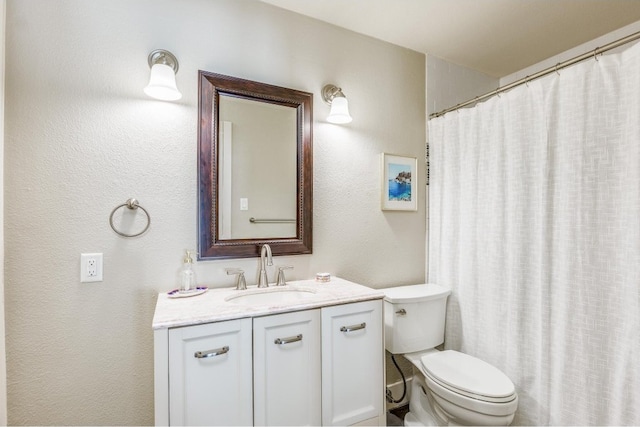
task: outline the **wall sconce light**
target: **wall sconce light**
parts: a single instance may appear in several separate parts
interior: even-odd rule
[[[149,84],[144,88],[144,92],[149,96],[160,100],[169,101],[174,101],[179,99],[183,96],[177,88],[175,76],[179,67],[178,61],[174,55],[168,51],[162,49],[158,49],[151,52],[148,57],[148,63],[151,70]]]
[[[322,93],[322,98],[331,108],[327,121],[331,123],[342,124],[350,123],[352,120],[348,110],[348,101],[340,88],[331,84],[323,86]]]

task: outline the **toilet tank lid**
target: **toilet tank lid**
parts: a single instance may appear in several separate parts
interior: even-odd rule
[[[426,301],[434,299],[443,298],[449,295],[451,291],[445,287],[435,284],[419,284],[415,285],[411,285],[379,289],[385,295],[384,300],[393,303],[413,303]]]

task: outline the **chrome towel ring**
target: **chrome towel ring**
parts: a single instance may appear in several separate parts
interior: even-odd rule
[[[140,205],[138,201],[134,198],[129,198],[125,203],[120,205],[113,209],[110,215],[109,220],[110,225],[113,230],[119,235],[126,237],[135,237],[140,235],[146,232],[150,225],[151,221],[150,216],[147,210]],[[138,233],[132,234],[123,233],[117,229],[114,225],[113,220],[113,216],[116,211],[122,207],[126,207],[131,210],[136,210],[139,208],[144,212],[147,218],[147,223],[143,230]]]

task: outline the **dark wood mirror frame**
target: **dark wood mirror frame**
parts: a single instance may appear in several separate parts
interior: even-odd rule
[[[255,257],[260,256],[260,247],[264,244],[269,244],[274,255],[312,254],[312,175],[313,171],[312,152],[312,94],[300,91],[213,73],[203,71],[199,71],[199,87],[198,174],[199,187],[198,206],[198,244],[200,260]],[[219,98],[220,94],[296,108],[297,124],[297,213],[295,238],[243,239],[223,240],[219,239],[218,214],[219,203],[218,180],[219,127]]]

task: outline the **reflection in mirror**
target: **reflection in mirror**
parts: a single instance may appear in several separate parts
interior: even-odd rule
[[[296,108],[267,103],[221,94],[219,101],[220,138],[219,143],[219,235],[221,240],[261,238],[296,238],[296,166],[297,160],[296,137]]]
[[[198,237],[199,259],[237,258],[259,256],[259,248],[267,242],[275,255],[311,253],[312,231],[312,94],[304,92],[232,77],[199,71],[199,176]]]

